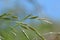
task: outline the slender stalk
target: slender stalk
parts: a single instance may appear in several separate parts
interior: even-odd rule
[[[41,39],[42,40],[46,40],[37,30],[32,27],[28,27],[35,32]]]
[[[30,40],[28,36],[25,31],[21,28],[22,33],[23,33],[28,40]]]

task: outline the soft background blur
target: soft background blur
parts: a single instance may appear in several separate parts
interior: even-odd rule
[[[25,30],[22,26],[18,25],[20,26],[16,26],[16,21],[18,22],[22,22],[22,20],[21,20],[22,18],[24,23],[28,24],[34,28],[38,31],[39,34],[40,33],[46,36],[45,33],[49,33],[50,31],[50,33],[55,32],[57,33],[60,32],[60,0],[0,0],[0,18],[1,16],[2,14],[6,13],[10,13],[15,16],[18,16],[18,21],[16,20],[11,18],[12,20],[13,21],[7,20],[1,19],[3,20],[0,19],[0,40],[4,40],[2,39],[7,40],[28,40],[26,36],[26,34],[25,36],[26,33],[29,38],[29,40],[40,40],[41,39],[37,36],[39,35],[36,35],[38,33],[35,34],[36,33],[31,30],[33,29],[29,30]],[[46,20],[49,20],[47,21],[46,21],[45,22],[41,20],[31,19],[23,19],[24,17],[30,14],[31,14],[33,15],[31,16],[39,16],[39,18],[46,18]],[[50,39],[51,40],[50,36],[49,36],[51,34],[47,34],[46,40],[47,39],[48,35]],[[24,30],[25,32],[25,34],[22,32],[20,32]],[[51,22],[53,24],[47,23],[49,22],[48,21]],[[55,35],[53,35],[52,38],[55,38],[53,36]],[[58,37],[60,35],[59,33]],[[23,28],[22,30],[20,29]],[[8,17],[10,18],[10,16]],[[12,30],[11,28],[12,26]],[[5,17],[5,16],[4,15],[4,17]],[[37,38],[38,39],[36,39],[36,38]]]
[[[30,23],[31,25],[33,24],[36,26],[35,24],[37,24],[41,26],[37,28],[39,31],[41,30],[41,31],[50,31],[51,32],[51,31],[55,31],[55,32],[57,31],[57,32],[60,31],[59,29],[60,29],[60,11],[59,10],[60,10],[60,0],[0,0],[0,15],[1,15],[9,11],[9,10],[13,10],[15,12],[15,14],[17,14],[18,16],[21,16],[22,19],[25,16],[29,14],[32,14],[36,16],[39,16],[40,18],[46,18],[49,19],[53,23],[52,25],[51,24],[46,24],[45,22],[43,25],[40,25],[40,22],[37,21],[36,20],[34,21],[34,20],[28,20],[25,22]],[[34,23],[36,23],[34,24]],[[42,22],[43,23],[43,22]],[[32,24],[31,24],[32,23]]]

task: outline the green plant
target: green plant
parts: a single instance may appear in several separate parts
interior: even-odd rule
[[[24,22],[26,19],[37,19],[37,20],[41,20],[45,22],[50,23],[51,24],[51,22],[48,21],[45,18],[40,18],[38,16],[33,16],[30,14],[26,16],[22,19],[20,21],[18,21],[18,17],[17,16],[14,16],[11,14],[10,13],[5,13],[5,14],[3,14],[0,16],[0,40],[32,40],[33,39],[28,36],[29,35],[27,32],[30,32],[30,33],[32,32],[34,32],[32,33],[34,37],[35,34],[37,37],[39,37],[41,40],[47,40],[33,27],[32,26],[26,23],[24,23]],[[4,23],[6,24],[7,27],[4,26],[2,29],[2,25],[4,25]],[[13,24],[13,25],[10,25],[10,24]],[[32,31],[30,32],[30,31]],[[5,28],[4,27],[5,27]],[[31,37],[32,37],[32,36]]]

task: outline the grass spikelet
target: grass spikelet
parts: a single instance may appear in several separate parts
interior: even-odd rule
[[[1,19],[8,20],[12,20],[9,18],[3,18]]]
[[[51,24],[53,23],[49,21],[45,18],[38,18],[36,19],[41,20],[47,23]]]
[[[21,22],[16,24],[20,25],[20,26],[25,29],[29,29],[28,28],[27,24],[25,24]]]
[[[19,18],[16,16],[12,16],[12,18]]]
[[[28,29],[27,26],[20,24],[21,27],[25,29]]]
[[[28,19],[35,19],[39,17],[37,16],[33,16]]]
[[[26,16],[21,20],[21,22],[27,19],[32,15],[30,14]]]

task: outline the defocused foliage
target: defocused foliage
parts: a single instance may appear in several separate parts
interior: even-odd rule
[[[25,6],[22,7],[18,5],[18,2],[16,2],[15,9],[12,10],[8,10],[8,12],[4,12],[2,15],[0,15],[0,40],[47,40],[44,38],[44,36],[43,36],[45,33],[47,33],[47,32],[53,32],[55,30],[53,25],[54,25],[53,22],[50,22],[49,17],[45,17],[45,15],[41,15],[41,16],[39,14],[44,14],[42,13],[41,6],[38,4],[38,2],[36,3],[36,0],[35,1],[34,0],[32,1],[32,0],[29,0],[28,2],[31,3],[34,6],[34,9],[31,9],[32,11],[30,11],[30,8],[28,9],[25,8]],[[44,16],[45,18],[43,18]],[[39,16],[38,16],[39,15]],[[42,17],[41,17],[42,16]]]
[[[44,18],[40,18],[38,16],[33,16],[32,14],[30,14],[23,17],[22,19],[19,20],[19,16],[18,15],[13,15],[14,13],[11,12],[9,13],[9,12],[5,13],[4,14],[0,15],[0,38],[1,40],[36,40],[34,39],[36,37],[38,40],[42,39],[41,40],[45,40],[44,37],[41,36],[40,32],[42,33],[42,32],[46,32],[49,31],[52,28],[52,25],[51,22],[48,21],[48,22],[44,22],[45,19],[47,21],[47,19]],[[28,21],[27,19],[29,19],[30,21],[29,23],[27,23]],[[51,27],[49,27],[50,25]],[[31,22],[31,21],[33,21]],[[20,16],[21,17],[21,16]],[[26,20],[27,20],[27,21]],[[35,22],[35,23],[34,23]],[[45,31],[44,31],[45,30]]]

